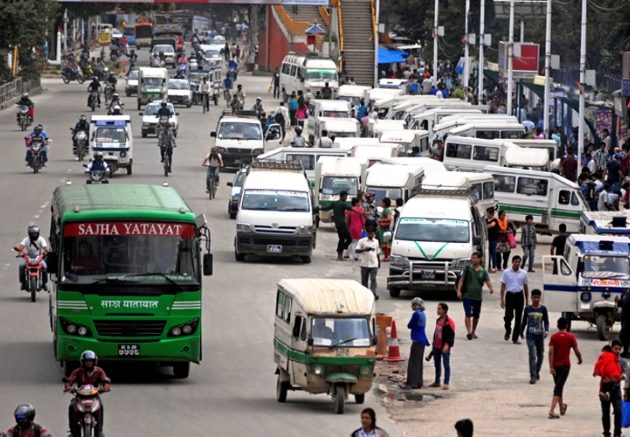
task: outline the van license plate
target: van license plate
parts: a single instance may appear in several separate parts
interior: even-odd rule
[[[242,162],[243,161],[239,159],[235,159],[234,161],[235,165],[240,165]]]
[[[425,271],[421,271],[421,278],[424,279],[429,280],[435,279],[435,271],[423,270]]]
[[[267,252],[270,253],[282,253],[282,245],[267,245]]]
[[[140,356],[140,349],[139,345],[135,344],[119,344],[118,353],[119,356],[124,357],[136,357]]]

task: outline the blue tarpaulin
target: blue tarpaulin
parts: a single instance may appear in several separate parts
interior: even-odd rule
[[[378,63],[382,64],[401,63],[406,62],[407,53],[403,51],[397,50],[393,50],[385,48],[379,47],[378,52]]]

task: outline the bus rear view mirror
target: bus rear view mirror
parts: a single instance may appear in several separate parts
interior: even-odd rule
[[[57,267],[58,257],[56,252],[48,252],[46,256],[47,269],[48,273],[55,274],[57,274]]]
[[[208,253],[203,255],[203,272],[204,276],[211,276],[213,273],[213,255],[210,253]]]

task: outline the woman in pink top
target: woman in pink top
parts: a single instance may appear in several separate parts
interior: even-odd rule
[[[354,197],[351,201],[352,209],[345,212],[345,218],[352,240],[349,249],[350,253],[355,260],[359,260],[355,251],[357,244],[363,233],[365,224],[365,216],[363,208],[362,208],[358,197]]]
[[[300,102],[298,107],[296,111],[296,117],[297,121],[300,126],[304,127],[304,122],[308,117],[308,109],[307,105],[303,102]]]

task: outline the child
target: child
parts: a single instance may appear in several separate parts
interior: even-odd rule
[[[622,347],[621,341],[613,340],[610,346],[604,346],[600,355],[594,367],[593,376],[600,376],[599,397],[602,409],[602,421],[603,431],[605,436],[610,436],[610,410],[612,406],[614,416],[614,436],[621,436],[621,403],[622,399],[620,385],[623,375],[622,368],[619,361],[619,357]]]
[[[525,330],[527,329],[526,339],[529,355],[530,384],[535,384],[540,378],[540,371],[544,356],[544,339],[548,336],[549,326],[548,312],[546,307],[540,303],[542,292],[538,289],[533,289],[531,293],[532,304],[525,308],[521,325],[521,338],[523,338]]]

